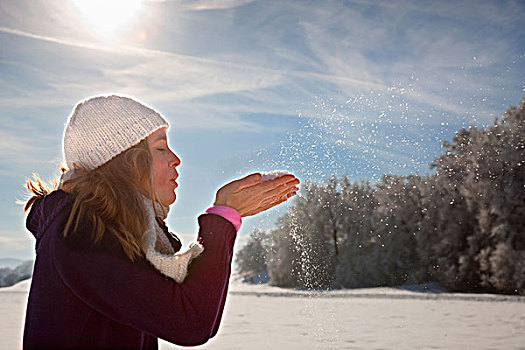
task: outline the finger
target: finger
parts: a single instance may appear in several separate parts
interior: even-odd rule
[[[265,198],[279,197],[292,191],[298,191],[298,190],[297,186],[292,183],[294,182],[291,182],[280,186],[264,193]]]
[[[252,216],[276,206],[286,201],[297,194],[296,192],[292,192],[280,197],[267,202],[265,203],[261,203],[261,205],[255,209],[249,212],[242,216]]]
[[[252,186],[257,184],[261,182],[262,177],[260,173],[255,173],[248,175],[241,179],[232,182],[237,186],[237,191],[241,190],[244,188]]]
[[[266,204],[262,205],[258,208],[256,213],[259,213],[265,211],[274,207],[286,201],[293,196],[292,194],[288,194],[288,195],[280,197],[281,198],[276,199],[273,201]]]
[[[270,191],[277,187],[281,186],[282,185],[297,185],[301,182],[293,175],[290,174],[271,180],[266,181],[260,184],[263,191],[264,192]]]
[[[272,197],[270,197],[274,200],[284,197],[287,198],[289,198],[292,193],[296,194],[298,190],[299,189],[295,186],[288,188]]]
[[[264,205],[270,204],[284,198],[286,200],[291,197],[297,193],[298,189],[298,188],[294,186],[290,188],[289,188],[270,197],[269,197],[261,202],[261,206],[266,206]]]

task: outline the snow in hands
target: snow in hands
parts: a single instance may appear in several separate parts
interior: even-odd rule
[[[284,170],[272,170],[274,171],[266,172],[260,172],[261,176],[261,183],[264,182],[276,179],[286,175],[293,175],[289,172]],[[289,195],[284,195],[279,198],[278,201],[281,202],[285,201],[295,195],[295,192],[291,193],[287,194]]]
[[[285,175],[291,174],[290,172],[283,170],[273,170],[275,171],[265,172],[261,172],[262,179],[261,182],[263,182],[275,179],[281,177]]]

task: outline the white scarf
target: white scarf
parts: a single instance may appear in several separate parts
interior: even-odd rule
[[[160,272],[166,276],[172,278],[178,283],[182,283],[187,275],[188,267],[192,260],[198,256],[203,252],[204,248],[199,242],[192,242],[188,248],[175,252],[163,230],[156,221],[155,212],[153,208],[151,199],[143,196],[145,209],[148,217],[148,225],[145,234],[142,247],[147,260]],[[163,214],[167,214],[169,207],[162,207],[159,203],[155,202],[156,210],[161,220],[164,220]]]

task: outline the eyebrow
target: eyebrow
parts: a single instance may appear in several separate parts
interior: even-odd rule
[[[153,142],[162,141],[167,141],[167,137],[164,133],[164,135],[158,136],[153,139]]]

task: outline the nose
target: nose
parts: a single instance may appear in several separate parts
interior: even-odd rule
[[[180,159],[176,154],[172,152],[172,158],[170,162],[170,167],[172,167],[174,168],[180,165],[181,164],[181,160]]]

